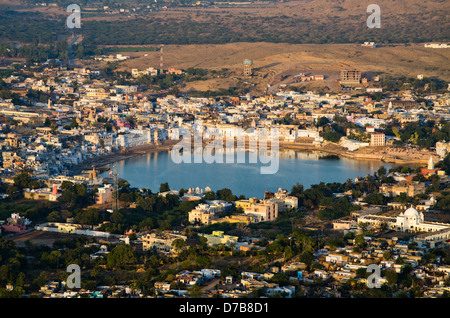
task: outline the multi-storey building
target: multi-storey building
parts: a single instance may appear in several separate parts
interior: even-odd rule
[[[380,132],[371,132],[370,135],[370,146],[385,146],[385,134]]]
[[[149,233],[139,237],[138,239],[142,242],[142,247],[144,251],[154,249],[159,252],[168,253],[174,252],[173,242],[178,239],[182,239],[182,240],[186,241],[187,237],[183,235],[166,231],[159,233]]]

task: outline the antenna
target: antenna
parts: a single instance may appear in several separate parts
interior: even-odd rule
[[[112,208],[113,212],[118,211],[119,207],[118,196],[118,174],[115,165],[113,165],[114,172],[113,173],[113,180],[114,190],[113,195]]]
[[[160,46],[160,72],[162,75],[163,71],[163,49],[164,45],[162,43]]]

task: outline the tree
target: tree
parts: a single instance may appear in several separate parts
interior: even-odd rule
[[[314,256],[311,252],[307,251],[308,252],[303,252],[301,255],[300,253],[299,260],[304,263],[309,267],[312,264],[314,260]]]
[[[123,216],[120,212],[116,211],[114,211],[111,215],[110,219],[111,223],[118,224],[122,224],[126,221],[125,220]]]
[[[178,252],[182,250],[186,245],[186,244],[185,240],[178,238],[180,239],[175,239],[172,243],[172,247]]]
[[[53,124],[52,123],[49,117],[46,117],[44,124],[45,127],[49,127]]]
[[[299,196],[303,194],[304,186],[302,184],[298,183],[296,183],[293,187],[292,185],[291,194],[291,195],[299,197],[297,196]]]
[[[165,183],[161,183],[159,191],[161,193],[170,191],[170,189],[168,184],[167,182]]]
[[[28,188],[31,181],[32,181],[31,176],[27,171],[23,171],[14,177],[14,186],[15,186],[20,189],[27,188]]]
[[[437,200],[436,207],[437,209],[445,211],[450,211],[450,194],[447,194],[447,195],[439,197]]]
[[[223,188],[223,189],[216,191],[216,196],[222,200],[224,200],[230,202],[235,201],[237,198],[232,192],[231,190],[227,188]]]
[[[383,166],[382,166],[378,169],[377,173],[379,177],[383,177],[385,176],[387,171],[385,167]]]
[[[107,264],[108,268],[124,267],[128,265],[132,265],[136,263],[137,259],[134,249],[130,245],[124,244],[120,244],[113,248],[107,256]]]
[[[77,121],[76,118],[72,118],[70,125],[69,124],[70,129],[77,128],[79,126]]]
[[[363,232],[367,231],[370,225],[369,223],[365,222],[359,222],[357,225],[362,231]]]
[[[387,200],[385,196],[383,194],[379,193],[369,193],[364,199],[365,202],[371,204],[378,205],[382,205],[386,204]]]
[[[324,126],[329,123],[330,123],[330,120],[328,118],[324,117],[320,117],[317,121],[317,126]]]
[[[119,179],[117,184],[120,189],[124,191],[128,191],[129,187],[130,189],[130,184],[127,180],[121,179]]]
[[[83,211],[77,214],[75,218],[80,224],[87,225],[92,228],[92,227],[98,223],[99,216],[99,212],[98,209],[94,208],[89,208],[85,211]]]
[[[223,280],[224,279],[228,276],[232,276],[234,278],[238,278],[240,274],[240,272],[236,267],[236,266],[232,264],[228,264],[230,265],[225,266],[221,272],[221,276]]]
[[[355,238],[355,243],[358,247],[363,248],[365,247],[367,243],[366,242],[363,235],[357,235]]]
[[[209,191],[204,194],[204,199],[207,200],[216,200],[216,198],[217,198],[215,193],[213,191]]]
[[[58,222],[60,219],[60,215],[58,211],[54,211],[50,213],[47,217],[47,221],[52,222]]]
[[[202,296],[202,292],[201,287],[196,284],[195,283],[192,287],[188,288],[188,293],[190,298],[200,298]]]

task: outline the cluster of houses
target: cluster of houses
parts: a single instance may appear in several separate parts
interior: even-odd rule
[[[338,144],[352,151],[365,147],[383,147],[392,144],[397,137],[386,136],[384,126],[394,120],[402,125],[425,120],[449,120],[449,94],[431,94],[418,101],[413,91],[406,90],[376,102],[365,95],[353,96],[343,93],[319,95],[313,92],[280,91],[274,94],[255,97],[250,95],[228,98],[198,98],[172,95],[153,97],[145,92],[139,85],[121,85],[104,81],[99,71],[86,68],[63,69],[50,67],[25,78],[14,75],[2,79],[24,103],[18,103],[10,99],[0,99],[0,181],[6,184],[14,184],[14,178],[24,167],[32,171],[33,178],[45,182],[47,187],[22,190],[26,199],[56,201],[61,194],[60,187],[64,180],[98,187],[96,204],[110,204],[113,199],[113,186],[97,175],[95,168],[80,174],[71,173],[71,168],[86,161],[139,146],[148,145],[157,146],[169,140],[178,140],[183,130],[222,136],[238,136],[244,128],[246,136],[258,138],[258,129],[277,130],[280,142],[319,146],[323,143],[324,125],[317,125],[324,117],[331,123],[338,115],[359,127],[349,130]],[[209,290],[230,298],[263,288],[269,296],[275,294],[291,295],[299,290],[291,286],[279,286],[270,282],[271,275],[281,271],[288,273],[295,287],[301,281],[354,278],[356,270],[365,266],[376,259],[387,268],[398,269],[391,260],[382,259],[383,250],[378,240],[368,239],[365,251],[355,254],[350,247],[334,251],[324,250],[314,256],[325,268],[336,267],[334,271],[326,270],[306,271],[303,263],[296,261],[287,262],[279,268],[273,268],[267,273],[243,273],[238,284],[229,277],[218,289]],[[418,249],[409,249],[399,242],[386,242],[393,253],[412,265],[416,275],[425,277],[435,272],[418,266],[417,259],[425,249],[447,243],[450,231],[447,223],[425,222],[424,214],[434,206],[435,199],[431,197],[414,208],[391,204],[390,208],[405,211],[396,216],[383,216],[365,207],[354,220],[340,220],[334,224],[336,230],[358,231],[357,223],[365,223],[375,227],[383,226],[401,231],[423,232],[415,237]],[[263,199],[252,198],[234,202],[235,213],[228,213],[233,206],[222,200],[207,200],[188,213],[188,219],[192,226],[200,226],[223,222],[250,224],[276,220],[280,212],[298,208],[298,199],[280,188],[277,193],[266,193]],[[96,236],[138,246],[143,250],[153,250],[168,254],[176,253],[176,240],[187,240],[183,234],[169,232],[139,233],[134,243],[126,236],[112,236],[95,228],[87,230],[72,222],[50,222],[36,226],[38,230]],[[414,175],[392,175],[399,183],[381,185],[379,192],[387,196],[396,196],[402,193],[412,196],[425,192],[425,182],[413,181]],[[249,241],[220,231],[202,234],[209,245],[225,245],[244,251],[257,247]],[[184,284],[201,283],[221,276],[216,270],[203,270],[198,272],[182,272],[175,278]],[[15,214],[1,225],[3,230],[23,233],[30,222]],[[139,291],[117,286],[93,293],[98,298],[106,292],[140,296]],[[443,171],[435,167],[431,157],[427,168],[422,169],[421,174],[426,177],[436,174],[443,180],[448,180]],[[52,93],[52,100],[29,103],[26,96],[31,92]],[[442,158],[450,152],[450,141],[436,142],[436,156]],[[57,294],[62,286],[50,284],[43,289],[43,294],[67,297],[75,294]],[[190,189],[181,200],[198,200],[203,198],[204,192],[198,189]],[[132,77],[154,74],[155,68],[144,70],[131,69]],[[104,60],[124,60],[124,55],[98,57]],[[162,281],[157,288],[164,292],[172,290]],[[108,253],[103,247],[100,252],[90,258],[102,257]],[[323,80],[319,75],[300,80]],[[443,269],[446,276],[449,272],[446,267],[438,266],[435,270]],[[338,293],[332,289],[329,294]],[[169,70],[176,73],[180,70]]]
[[[225,202],[215,201],[205,204],[200,204],[194,209],[189,212],[189,223],[196,224],[206,225],[224,222],[249,224],[259,222],[274,221],[278,218],[278,213],[291,209],[297,210],[298,206],[298,198],[290,195],[286,190],[280,188],[276,193],[272,193],[268,195],[263,199],[252,198],[248,199],[238,200],[233,203],[239,212],[231,215],[223,215],[232,206]]]
[[[366,272],[370,264],[377,264],[382,272],[390,271],[400,274],[405,266],[410,266],[411,270],[409,274],[417,278],[428,282],[424,292],[424,297],[437,297],[450,290],[444,282],[450,278],[450,267],[443,262],[440,255],[430,263],[423,263],[423,257],[430,249],[419,241],[407,241],[394,237],[379,238],[371,236],[364,238],[364,246],[359,249],[355,249],[355,238],[348,237],[345,246],[337,247],[326,245],[313,253],[313,269],[296,257],[278,264],[269,265],[263,272],[240,272],[238,276],[222,276],[219,269],[204,268],[196,271],[182,270],[169,281],[159,281],[154,283],[154,293],[152,297],[189,297],[189,289],[195,285],[202,286],[202,297],[212,297],[235,298],[245,297],[254,292],[263,293],[266,297],[276,295],[289,298],[295,295],[329,297],[342,297],[339,286],[350,281],[357,283],[367,284],[367,275],[361,275],[361,271]],[[127,286],[101,286],[94,291],[80,290],[68,290],[64,288],[64,282],[50,282],[41,288],[41,292],[44,297],[78,297],[82,294],[89,294],[91,298],[98,297],[145,297],[141,291]],[[158,239],[153,241],[155,248],[162,253],[166,253],[174,239],[186,239],[182,235],[168,231],[159,235]],[[226,238],[222,233],[214,233],[204,236],[212,238],[211,244],[227,245],[233,249],[246,250],[237,244],[235,236]],[[288,276],[289,283],[281,285],[273,281],[274,275],[281,273]],[[380,284],[396,284],[384,275],[378,278]],[[90,258],[101,257],[107,254],[106,248],[102,249]],[[311,287],[318,282],[329,283],[318,292],[317,288]],[[163,241],[167,248],[161,248]]]
[[[47,68],[27,78],[11,75],[3,80],[11,86],[12,91],[25,100],[29,91],[51,92],[53,97],[46,102],[35,102],[31,105],[19,105],[10,99],[0,100],[0,143],[2,150],[0,176],[3,182],[10,180],[15,171],[24,167],[31,169],[37,177],[48,178],[59,175],[68,175],[72,166],[106,154],[143,145],[158,145],[167,140],[178,140],[183,130],[194,132],[200,122],[200,131],[226,136],[236,136],[245,128],[245,136],[259,138],[258,129],[266,129],[268,138],[276,128],[280,141],[319,146],[325,141],[321,135],[324,127],[317,125],[318,120],[323,117],[331,121],[337,116],[341,116],[360,127],[359,131],[352,130],[338,143],[351,151],[368,146],[381,147],[392,144],[396,137],[384,135],[384,125],[394,120],[402,124],[427,120],[449,119],[448,107],[449,101],[447,94],[432,94],[426,97],[424,102],[417,102],[414,92],[408,91],[377,102],[366,96],[353,97],[345,93],[320,95],[312,92],[302,93],[290,91],[281,91],[273,95],[255,97],[248,95],[226,99],[166,96],[152,98],[137,85],[121,85],[104,81],[98,72],[85,67],[69,70],[62,68]],[[450,146],[446,140],[436,144],[436,154],[443,158]],[[137,77],[142,71],[132,70]],[[367,136],[354,140],[355,136]],[[115,56],[121,60],[126,57]]]

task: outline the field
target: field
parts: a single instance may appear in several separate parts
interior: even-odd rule
[[[448,62],[450,58],[450,51],[446,49],[437,49],[425,48],[423,44],[400,45],[393,45],[375,48],[362,47],[358,44],[302,44],[268,43],[262,43],[243,43],[188,45],[165,45],[163,51],[164,68],[186,69],[190,67],[203,68],[217,70],[227,69],[231,75],[224,79],[213,79],[187,83],[187,87],[199,90],[210,90],[214,87],[224,87],[237,85],[239,81],[245,81],[258,83],[258,88],[262,89],[268,85],[275,85],[294,82],[294,76],[302,72],[314,75],[324,75],[326,79],[322,82],[312,82],[308,84],[299,83],[294,85],[322,88],[329,87],[332,91],[336,86],[335,79],[339,79],[339,70],[357,68],[366,74],[370,79],[373,74],[388,74],[394,76],[400,76],[415,77],[419,74],[429,77],[436,76],[446,81],[450,81],[450,70]],[[148,67],[159,68],[160,52],[122,52],[134,58],[122,63],[120,68],[129,70],[133,68],[144,69]],[[252,59],[256,77],[252,79],[246,79],[241,77],[244,59]]]
[[[76,236],[72,234],[67,234],[41,231],[33,230],[23,234],[17,234],[10,238],[19,247],[25,246],[25,241],[30,241],[37,245],[45,245],[51,247],[56,240],[72,238]]]

